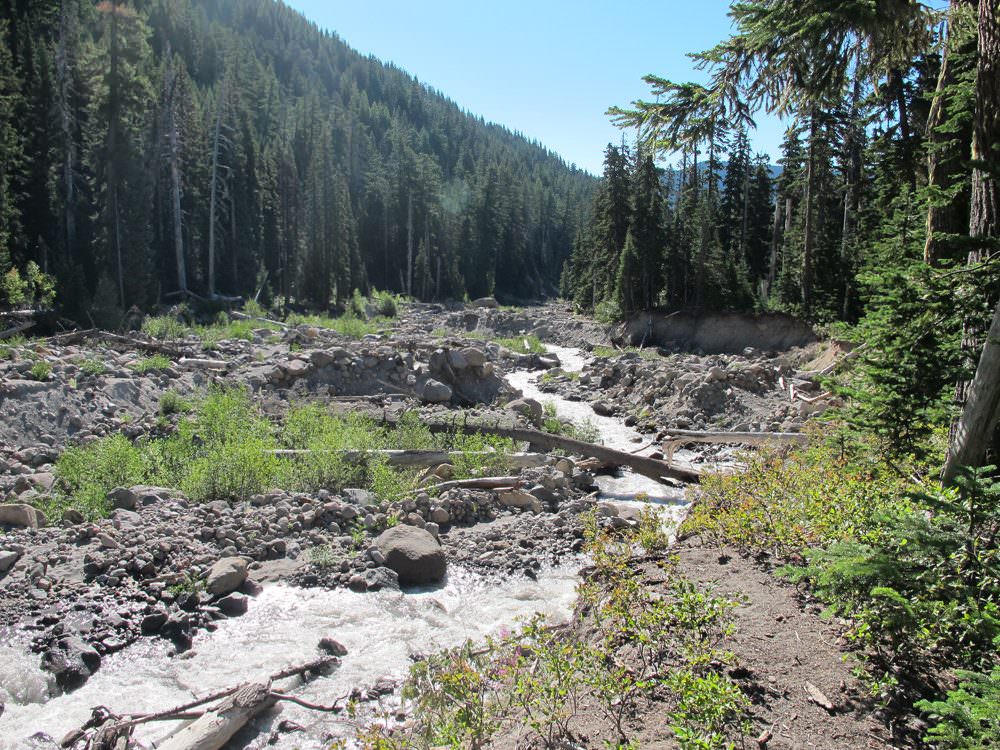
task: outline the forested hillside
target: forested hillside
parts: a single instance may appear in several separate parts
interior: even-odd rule
[[[402,71],[361,55],[275,0],[9,0],[0,5],[0,274],[4,281],[0,302],[15,304],[52,295],[42,271],[54,277],[58,302],[73,315],[88,310],[106,324],[116,324],[121,310],[172,299],[185,290],[201,296],[276,296],[308,306],[325,307],[371,285],[426,299],[501,293],[523,298],[553,291],[596,181],[537,144],[473,116]]]

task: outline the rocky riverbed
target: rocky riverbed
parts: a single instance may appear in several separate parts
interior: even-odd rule
[[[543,405],[522,396],[505,378],[515,370],[534,369],[540,390],[589,405],[595,414],[614,417],[653,437],[672,428],[796,430],[806,416],[828,405],[805,376],[819,350],[731,355],[612,350],[606,329],[557,307],[522,311],[413,305],[384,330],[355,341],[318,326],[281,327],[262,325],[249,340],[219,340],[208,346],[194,338],[166,342],[130,335],[71,334],[17,347],[0,364],[0,580],[0,626],[12,648],[34,655],[52,683],[44,693],[69,693],[80,688],[109,661],[151,639],[179,659],[232,619],[244,617],[264,588],[276,585],[374,595],[456,576],[533,581],[582,550],[582,514],[596,510],[605,523],[631,523],[629,509],[600,501],[594,475],[567,458],[520,471],[509,488],[457,487],[388,499],[361,488],[306,493],[275,489],[239,500],[195,503],[174,487],[126,486],[110,492],[108,518],[87,518],[73,509],[52,520],[35,508],[61,489],[55,462],[69,445],[87,445],[113,433],[140,440],[172,433],[182,416],[163,410],[165,393],[191,399],[214,385],[244,386],[263,409],[279,418],[290,406],[310,399],[340,411],[361,410],[388,418],[416,410],[424,421],[459,418],[538,426]],[[570,370],[552,353],[517,353],[497,341],[524,336],[581,348],[582,368]],[[0,674],[0,696],[10,715],[25,716],[26,710],[12,674]],[[429,468],[428,483],[445,480],[447,465]],[[38,361],[47,363],[47,377],[33,379]]]

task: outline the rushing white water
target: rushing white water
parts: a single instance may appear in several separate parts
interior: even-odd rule
[[[344,590],[301,589],[273,584],[252,600],[247,615],[222,622],[216,632],[197,635],[189,658],[169,658],[167,642],[149,638],[105,659],[101,669],[79,691],[49,699],[48,680],[38,668],[38,657],[25,655],[23,648],[0,647],[0,701],[6,702],[6,712],[0,720],[0,749],[17,750],[31,746],[29,736],[42,731],[58,741],[68,731],[85,723],[93,706],[104,705],[117,712],[142,712],[162,710],[234,684],[316,658],[318,640],[326,635],[342,642],[349,650],[339,669],[294,691],[297,696],[316,703],[332,703],[356,687],[370,686],[381,677],[400,678],[406,675],[411,654],[432,652],[470,640],[478,640],[538,611],[565,620],[574,603],[578,564],[568,564],[540,572],[537,581],[516,577],[496,581],[452,567],[445,586],[430,590],[360,594]],[[260,721],[265,729],[285,718],[306,727],[306,733],[284,734],[275,747],[318,748],[330,745],[321,739],[337,725],[327,716],[284,703],[280,716],[270,715]],[[137,737],[150,742],[161,738],[174,728],[168,725],[146,725]]]
[[[554,394],[543,392],[538,386],[539,374],[528,371],[517,371],[508,376],[508,382],[528,397],[553,405],[558,417],[578,424],[589,423],[593,425],[605,446],[623,451],[634,451],[649,440],[616,417],[606,417],[595,414],[589,403],[584,401],[571,401]],[[619,476],[599,476],[596,481],[601,490],[601,496],[621,507],[640,507],[649,503],[657,505],[667,524],[676,524],[683,516],[688,506],[684,488],[671,487],[624,469]],[[586,362],[580,350],[546,344],[548,351],[559,358],[562,369],[567,372],[580,372]],[[675,454],[678,459],[685,460],[695,455],[679,449]]]

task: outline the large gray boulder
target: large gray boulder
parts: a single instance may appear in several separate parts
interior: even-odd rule
[[[446,559],[440,544],[428,531],[412,526],[398,525],[383,532],[375,541],[375,545],[385,558],[385,565],[397,574],[401,585],[425,584],[440,581],[446,574]]]
[[[53,674],[59,687],[67,693],[81,686],[98,670],[101,664],[101,657],[95,649],[80,638],[74,636],[61,639],[44,653],[42,659],[42,668]]]
[[[0,526],[8,526],[18,528],[38,528],[46,525],[46,519],[43,513],[37,509],[27,504],[0,504]]]
[[[213,596],[221,597],[233,592],[241,586],[248,577],[247,561],[243,558],[234,556],[222,558],[213,565],[208,574],[206,581],[206,591]]]
[[[431,378],[424,383],[419,394],[424,401],[431,403],[444,403],[450,401],[452,397],[452,390],[450,386],[441,382]]]

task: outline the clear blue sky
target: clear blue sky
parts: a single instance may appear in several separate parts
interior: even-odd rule
[[[677,81],[700,80],[685,53],[708,49],[730,33],[729,0],[596,0],[588,2],[561,0],[511,0],[487,3],[455,0],[374,0],[284,0],[322,28],[336,32],[350,47],[397,65],[455,101],[462,108],[536,139],[570,162],[599,175],[605,144],[620,141],[622,132],[613,126],[604,113],[610,105],[626,105],[638,98],[649,98],[642,76],[651,72]],[[776,120],[761,115],[752,138],[756,148],[776,158],[784,126]]]

